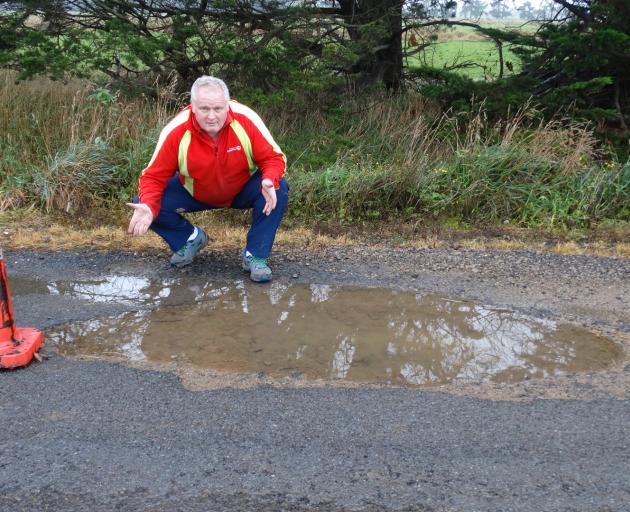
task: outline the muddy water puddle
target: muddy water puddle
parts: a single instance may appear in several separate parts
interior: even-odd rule
[[[67,355],[118,356],[129,360],[153,363],[180,363],[231,373],[262,374],[275,378],[298,378],[416,386],[488,380],[508,382],[608,368],[621,356],[620,349],[612,341],[576,327],[470,302],[389,290],[281,283],[254,285],[248,282],[192,284],[174,281],[158,283],[141,280],[117,280],[111,277],[102,281],[67,287],[56,285],[51,293],[91,294],[94,300],[108,300],[113,289],[118,300],[157,305],[154,309],[130,312],[118,316],[71,324],[47,333],[48,342]]]
[[[160,282],[155,282],[145,278],[133,276],[112,274],[89,279],[65,280],[49,280],[21,277],[10,277],[10,286],[12,295],[26,295],[30,294],[68,296],[92,302],[135,304],[140,305],[156,303],[169,298],[174,290],[178,290],[178,280],[174,278]]]

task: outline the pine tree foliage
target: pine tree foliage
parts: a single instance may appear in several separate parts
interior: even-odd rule
[[[470,16],[489,10],[505,15],[505,0],[455,2],[451,0],[127,0],[26,0],[0,3],[0,66],[16,69],[23,80],[41,73],[61,80],[70,76],[106,76],[117,87],[147,91],[166,82],[179,91],[186,91],[193,79],[202,74],[218,74],[236,86],[260,92],[262,96],[283,98],[298,91],[324,90],[360,92],[375,86],[392,91],[416,88],[438,98],[445,108],[467,108],[473,99],[485,99],[489,110],[501,113],[517,108],[531,97],[550,113],[569,108],[578,116],[627,133],[630,122],[630,2],[626,0],[549,0],[555,9],[544,8],[546,18],[535,33],[481,26],[473,20],[453,19],[457,11]],[[434,34],[418,42],[414,30],[434,31],[459,24],[474,29],[494,43],[500,55],[499,79],[488,82],[471,81],[443,70],[422,68],[405,69],[406,56],[419,55],[436,42]],[[502,48],[509,44],[523,60],[522,73],[505,77]]]

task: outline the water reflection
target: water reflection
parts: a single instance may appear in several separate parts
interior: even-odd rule
[[[117,303],[140,305],[178,304],[203,301],[221,294],[227,290],[210,283],[201,284],[180,278],[168,278],[157,281],[146,278],[127,275],[114,274],[90,278],[77,279],[72,281],[66,280],[44,280],[31,278],[11,277],[11,294],[17,296],[31,294],[67,296],[92,302]]]
[[[113,275],[101,277],[97,280],[92,280],[72,282],[64,281],[52,282],[48,284],[49,293],[53,295],[66,295],[98,302],[146,302],[152,300],[158,300],[169,296],[171,291],[169,283],[152,290],[150,279],[132,276]]]
[[[284,283],[274,283],[266,287],[239,280],[236,284],[166,285],[163,292],[139,282],[130,287],[117,283],[123,294],[132,288],[157,299],[185,292],[190,305],[173,307],[162,306],[151,312],[134,312],[103,320],[73,324],[51,334],[49,338],[67,353],[118,354],[130,359],[163,362],[176,358],[197,365],[236,372],[265,372],[275,377],[300,373],[312,378],[341,379],[356,381],[419,385],[486,379],[513,381],[568,372],[600,369],[612,363],[620,353],[611,341],[576,328],[478,304],[386,290],[334,287],[326,285],[294,286]],[[91,287],[87,291],[97,297],[100,288]],[[75,293],[87,288],[83,285]]]

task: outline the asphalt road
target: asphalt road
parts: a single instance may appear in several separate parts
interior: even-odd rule
[[[65,359],[48,348],[49,359],[22,369],[0,372],[0,511],[373,511],[630,511],[630,401],[609,399],[496,401],[414,389],[348,389],[332,387],[281,389],[266,387],[190,391],[171,373],[133,368],[108,362]],[[60,322],[102,316],[130,309],[129,304],[92,302],[80,297],[54,296],[31,289],[13,296],[18,323],[44,329]],[[96,274],[109,264],[141,274],[141,263],[106,255],[66,255],[5,252],[11,276],[48,279],[53,277]]]

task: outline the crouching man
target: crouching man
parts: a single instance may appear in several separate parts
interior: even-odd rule
[[[139,236],[151,229],[163,238],[172,250],[171,265],[178,267],[190,264],[197,252],[207,245],[209,236],[198,226],[193,226],[181,213],[220,208],[252,209],[252,221],[242,258],[243,267],[254,282],[266,282],[272,280],[272,273],[267,263],[275,236],[288,202],[288,187],[283,175],[286,168],[286,158],[258,115],[248,107],[230,100],[228,88],[221,79],[203,75],[195,81],[191,89],[191,104],[182,111],[163,129],[151,160],[139,178],[139,193],[129,205],[134,211],[127,230],[130,234]]]

